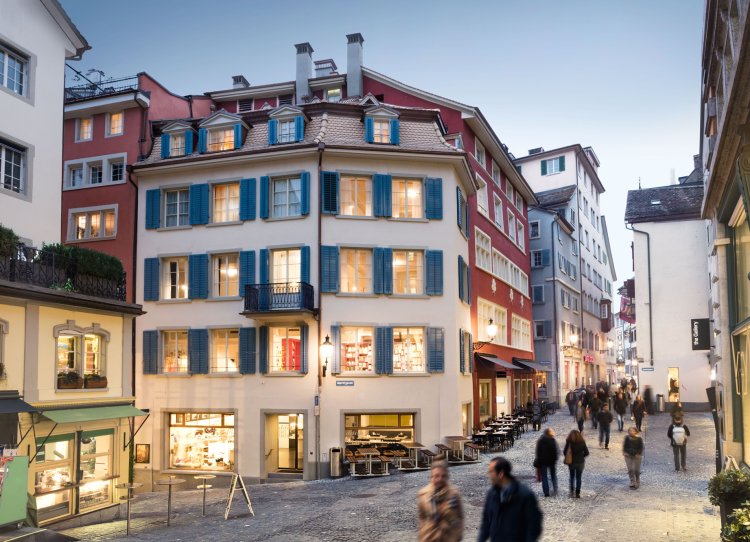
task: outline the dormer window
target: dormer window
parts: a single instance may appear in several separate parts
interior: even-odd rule
[[[295,132],[295,120],[293,119],[279,121],[279,126],[278,143],[288,143],[296,141]]]
[[[193,153],[194,143],[194,131],[191,125],[187,122],[177,121],[169,124],[163,127],[161,139],[161,157],[164,158],[188,156]]]
[[[182,134],[174,134],[170,136],[169,144],[169,156],[183,156],[185,153],[185,137],[184,133]]]
[[[268,144],[271,145],[291,143],[296,143],[304,141],[305,117],[301,109],[297,107],[285,106],[276,110],[269,115],[268,128]]]
[[[378,143],[390,143],[390,123],[388,119],[374,119],[374,133],[373,142]]]
[[[250,128],[238,115],[226,112],[225,110],[220,110],[202,121],[199,126],[198,135],[198,152],[202,154],[204,153],[229,151],[238,149],[242,146],[244,135]],[[190,148],[187,144],[185,148]]]
[[[342,88],[334,88],[332,89],[327,89],[325,92],[325,99],[330,103],[337,103],[341,101],[342,95]]]
[[[366,112],[365,121],[365,138],[367,143],[398,145],[400,129],[398,115],[394,110],[382,106],[378,106]]]
[[[216,128],[208,129],[208,133],[207,152],[217,152],[235,149],[235,141],[234,139],[235,131],[232,126],[228,128]]]

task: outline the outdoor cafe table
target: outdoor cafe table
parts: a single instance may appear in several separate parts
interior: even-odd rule
[[[471,442],[471,439],[464,436],[446,436],[446,440],[450,441],[454,450],[460,452],[461,461],[465,461],[464,452],[464,445],[469,442]]]
[[[410,443],[406,443],[402,444],[409,450],[409,459],[413,459],[414,462],[414,467],[417,468],[419,467],[418,462],[418,458],[419,450],[425,448],[425,446],[418,442],[414,442]],[[412,450],[413,452],[413,458],[412,457]]]
[[[216,478],[216,476],[207,474],[205,475],[198,475],[194,476],[194,478],[201,481],[201,484],[196,487],[203,490],[202,509],[202,515],[205,516],[206,514],[206,489],[213,487],[207,483],[209,479],[210,480]]]
[[[372,460],[373,456],[379,455],[380,451],[376,448],[361,448],[356,452],[366,457],[367,473],[371,475],[372,473]]]
[[[164,485],[168,486],[168,499],[167,522],[167,526],[170,526],[171,506],[172,490],[172,486],[181,484],[185,483],[186,479],[176,478],[170,475],[170,478],[158,480],[154,483],[157,485]]]
[[[138,483],[121,483],[114,486],[118,489],[127,489],[127,508],[126,531],[126,536],[130,535],[131,510],[130,503],[131,505],[132,495],[131,490],[139,488],[144,484]]]

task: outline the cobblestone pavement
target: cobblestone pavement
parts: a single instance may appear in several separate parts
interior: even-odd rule
[[[674,472],[672,452],[665,434],[670,420],[667,414],[650,417],[644,422],[645,451],[640,490],[630,490],[621,450],[624,433],[618,432],[614,422],[610,450],[599,449],[596,435],[587,421],[584,433],[591,452],[584,471],[581,500],[567,497],[567,468],[560,469],[560,497],[541,497],[541,484],[534,482],[531,464],[538,432],[527,432],[505,456],[512,461],[517,478],[532,487],[540,497],[544,514],[544,542],[604,539],[608,542],[673,541],[718,541],[720,528],[719,512],[707,502],[707,481],[714,471],[714,428],[709,413],[686,414],[685,421],[692,433],[688,446],[687,472]],[[426,471],[372,479],[344,479],[249,486],[256,517],[242,514],[244,503],[236,496],[232,515],[228,521],[222,520],[227,490],[209,490],[207,518],[201,518],[201,497],[198,490],[182,491],[174,494],[172,527],[166,528],[166,499],[162,493],[141,494],[134,502],[130,539],[149,541],[186,541],[199,540],[248,542],[252,541],[301,542],[365,540],[372,541],[416,540],[416,492],[429,479]],[[486,469],[491,455],[486,454],[479,463],[451,468],[451,477],[462,493],[466,514],[465,540],[475,540],[485,494],[488,488]],[[66,530],[64,534],[88,541],[126,540],[124,520],[111,523]],[[549,417],[548,425],[555,428],[560,444],[574,424],[566,410]]]

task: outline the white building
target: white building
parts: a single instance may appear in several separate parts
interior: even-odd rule
[[[62,159],[62,112],[65,60],[78,58],[90,47],[56,0],[4,0],[0,8],[0,124],[0,224],[12,226],[26,244],[41,246],[42,242],[59,242],[61,207],[60,170]]]
[[[707,251],[706,221],[699,216],[704,193],[702,183],[698,182],[629,191],[625,219],[633,231],[633,246],[636,318],[638,323],[638,347],[639,387],[642,393],[646,386],[652,386],[655,395],[662,394],[667,403],[681,401],[686,407],[703,408],[707,406],[706,389],[710,384],[709,346],[712,342],[708,336],[708,272],[705,264]],[[701,325],[706,332],[702,341],[699,331]],[[703,320],[696,324],[693,320]]]
[[[149,408],[152,415],[135,440],[151,446],[150,462],[136,465],[137,479],[148,482],[155,472],[237,472],[252,479],[289,475],[311,479],[325,474],[329,447],[381,439],[419,441],[429,446],[470,430],[472,391],[470,340],[459,341],[459,329],[469,329],[468,243],[456,211],[475,190],[464,152],[444,142],[438,112],[386,106],[370,96],[296,106],[288,105],[237,115],[220,111],[205,119],[156,124],[157,137],[150,158],[134,167],[139,179],[138,297],[147,312],[139,321],[136,345],[139,406]],[[321,360],[320,345],[329,338],[334,352]]]

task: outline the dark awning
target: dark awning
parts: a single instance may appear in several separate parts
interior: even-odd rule
[[[520,365],[539,372],[551,372],[552,370],[551,365],[544,364],[537,362],[529,360],[514,358],[514,362],[518,363]]]
[[[25,413],[38,412],[35,408],[21,399],[19,394],[17,393],[0,392],[0,414],[10,414]]]
[[[496,356],[489,354],[476,354],[477,358],[481,359],[490,363],[492,363],[506,370],[517,370],[520,368],[506,361],[502,360]]]

